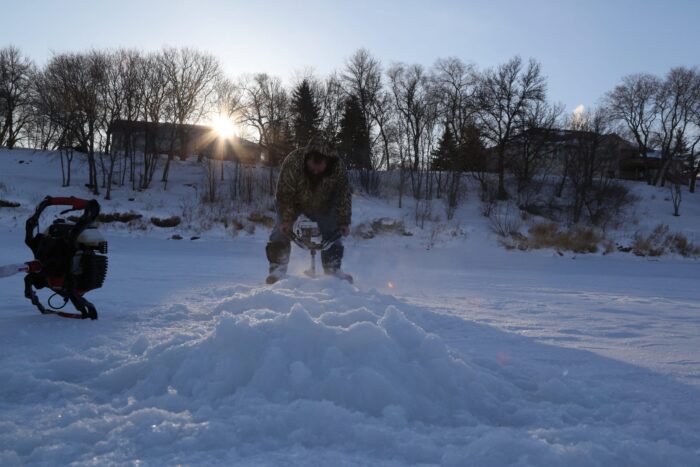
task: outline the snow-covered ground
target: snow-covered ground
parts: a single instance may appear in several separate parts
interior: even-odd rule
[[[159,230],[104,226],[110,245],[110,269],[105,287],[88,294],[101,313],[98,321],[79,321],[40,315],[22,295],[22,276],[0,280],[0,465],[126,464],[257,465],[640,466],[694,466],[700,457],[700,262],[672,257],[650,260],[623,253],[561,256],[552,251],[510,252],[501,248],[481,216],[473,194],[453,222],[441,229],[432,224],[423,231],[410,225],[411,209],[401,211],[383,201],[355,196],[355,222],[404,217],[413,237],[395,235],[346,241],[345,268],[356,276],[355,287],[327,278],[312,280],[300,276],[309,258],[294,250],[290,278],[272,286],[263,286],[265,229],[233,236],[227,228],[198,232],[196,226]],[[33,205],[47,194],[87,196],[83,188],[60,189],[60,170],[41,153],[0,151],[0,197],[23,202],[21,209],[0,208],[0,265],[28,260],[29,250],[22,244],[23,222]],[[112,202],[102,202],[104,212],[131,210],[162,216],[182,215],[197,167],[188,162],[177,165],[169,192],[154,190],[136,195],[118,190]],[[675,219],[664,191],[642,186],[636,229],[650,228],[662,222],[698,241],[700,202],[689,194]],[[202,236],[197,241],[167,239],[177,233]]]

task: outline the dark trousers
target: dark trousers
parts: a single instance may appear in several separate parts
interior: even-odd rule
[[[270,271],[286,272],[291,247],[290,242],[290,237],[283,233],[281,228],[282,222],[281,218],[278,214],[276,223],[269,237],[269,241],[266,248],[267,256],[270,263]],[[339,229],[335,209],[331,209],[321,214],[311,215],[303,213],[310,220],[317,223],[323,240],[327,240],[333,237]],[[332,273],[340,269],[344,248],[341,238],[328,249],[321,252],[322,265],[326,273]]]

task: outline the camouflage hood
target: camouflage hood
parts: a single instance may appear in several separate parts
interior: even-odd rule
[[[332,149],[328,143],[319,137],[313,137],[305,147],[294,151],[287,156],[283,162],[278,180],[276,198],[278,212],[284,222],[292,222],[302,213],[310,216],[319,215],[334,208],[338,225],[349,225],[351,221],[351,194],[347,172],[337,152]],[[331,159],[329,170],[316,184],[312,184],[306,174],[306,163],[307,155],[314,152],[320,153]]]
[[[339,159],[338,153],[333,149],[323,137],[316,135],[311,138],[307,144],[302,150],[304,157],[314,152],[320,153],[329,158],[334,159]]]

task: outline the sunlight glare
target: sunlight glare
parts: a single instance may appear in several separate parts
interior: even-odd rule
[[[221,115],[218,115],[212,120],[211,125],[214,130],[220,138],[229,139],[236,136],[236,130],[235,123],[231,119]]]

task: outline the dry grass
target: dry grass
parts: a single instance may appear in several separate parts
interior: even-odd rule
[[[517,247],[522,250],[551,248],[560,251],[571,251],[577,253],[595,253],[599,251],[599,244],[604,240],[604,236],[597,230],[592,228],[580,225],[575,225],[569,228],[562,229],[559,224],[551,222],[546,222],[533,225],[528,231],[528,237],[520,236],[517,243]]]
[[[639,233],[635,234],[633,242],[631,246],[634,254],[638,256],[649,256],[654,257],[663,255],[665,252],[665,238],[669,231],[669,227],[663,224],[659,224],[655,228],[649,235],[645,236]]]
[[[231,221],[232,228],[234,231],[238,231],[244,229],[245,225],[241,220],[237,218],[233,218]]]
[[[670,250],[675,253],[679,254],[685,257],[696,257],[700,256],[700,247],[694,244],[690,241],[684,235],[680,233],[675,233],[668,236],[667,239],[670,245]]]
[[[635,255],[640,256],[658,257],[668,253],[675,253],[685,257],[691,257],[695,258],[700,256],[700,247],[688,240],[686,236],[680,233],[670,233],[668,225],[662,224],[658,224],[651,233],[645,236],[639,233],[635,234],[633,242],[631,246],[631,250]]]

